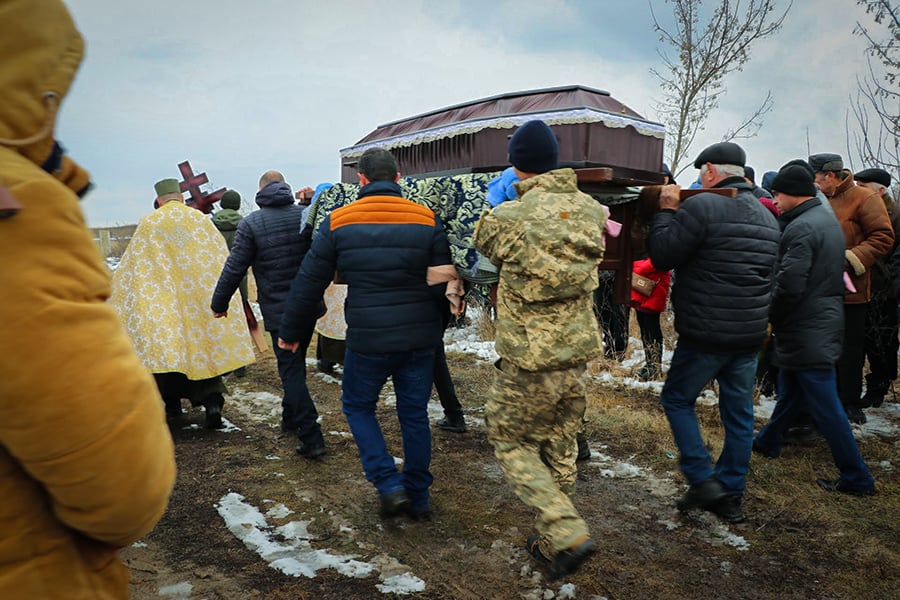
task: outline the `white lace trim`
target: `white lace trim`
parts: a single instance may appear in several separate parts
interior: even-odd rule
[[[531,120],[539,119],[550,125],[556,125],[586,123],[601,123],[610,128],[622,128],[631,126],[641,135],[664,139],[665,129],[662,125],[627,116],[610,113],[591,108],[581,108],[572,110],[528,113],[500,116],[461,122],[384,139],[377,140],[341,149],[340,154],[343,159],[358,156],[371,147],[380,147],[388,149],[411,146],[478,132],[485,129],[513,129]]]

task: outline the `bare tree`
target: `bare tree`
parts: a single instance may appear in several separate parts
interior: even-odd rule
[[[662,69],[650,69],[662,84],[663,96],[655,105],[667,132],[666,153],[672,172],[677,175],[687,167],[682,165],[698,132],[703,130],[710,113],[718,107],[720,97],[725,93],[724,80],[732,72],[741,71],[750,58],[749,52],[753,42],[768,37],[780,29],[792,3],[778,17],[775,11],[775,0],[751,0],[742,4],[741,0],[720,0],[705,23],[701,23],[702,0],[665,0],[673,6],[674,26],[669,30],[661,24],[650,5],[655,30],[663,42],[677,50],[677,59],[672,59],[663,51],[658,52],[662,61]],[[774,102],[770,91],[759,108],[741,124],[726,133],[722,141],[754,137],[762,124],[762,118],[771,108]]]
[[[851,97],[851,111],[856,124],[852,137],[857,154],[867,167],[877,166],[892,172],[895,177],[900,166],[900,19],[900,5],[884,0],[857,0],[873,18],[875,23],[886,30],[875,32],[858,22],[853,32],[867,39],[867,70],[862,76],[857,75],[858,88],[855,97]]]

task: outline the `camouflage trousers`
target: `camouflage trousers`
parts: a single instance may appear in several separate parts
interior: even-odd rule
[[[485,410],[485,419],[489,438],[499,463],[515,493],[524,503],[539,510],[536,528],[541,537],[541,552],[550,557],[570,546],[588,533],[587,526],[576,510],[570,498],[574,493],[577,472],[576,465],[577,448],[576,435],[580,428],[585,410],[585,367],[541,372],[524,371],[502,359],[496,364],[495,379],[489,392]]]

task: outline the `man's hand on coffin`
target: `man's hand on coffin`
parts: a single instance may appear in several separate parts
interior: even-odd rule
[[[680,193],[681,187],[677,184],[662,185],[659,201],[660,210],[664,210],[668,209],[678,211],[680,204]]]

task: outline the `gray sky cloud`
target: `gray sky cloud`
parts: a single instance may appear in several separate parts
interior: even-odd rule
[[[161,0],[149,3],[68,0],[70,9],[87,42],[86,58],[59,118],[58,136],[73,157],[91,171],[97,188],[82,203],[91,226],[134,223],[151,209],[154,181],[178,175],[177,164],[185,159],[208,174],[213,188],[235,188],[251,203],[260,173],[268,169],[280,169],[294,188],[339,179],[339,149],[350,146],[380,124],[473,99],[518,90],[575,84],[605,89],[648,119],[659,120],[653,109],[658,85],[648,70],[659,65],[656,40],[647,3],[596,0],[482,1],[370,0],[217,2]],[[796,1],[781,33],[754,48],[750,65],[727,80],[728,92],[691,152],[719,139],[772,90],[777,102],[758,138],[741,142],[758,172],[776,168],[791,158],[806,156],[807,127],[812,150],[845,153],[844,117],[855,74],[863,68],[862,40],[852,35],[853,19],[867,17],[848,0]],[[652,0],[657,16],[667,16],[672,8],[659,0]],[[695,176],[690,168],[681,181]]]

